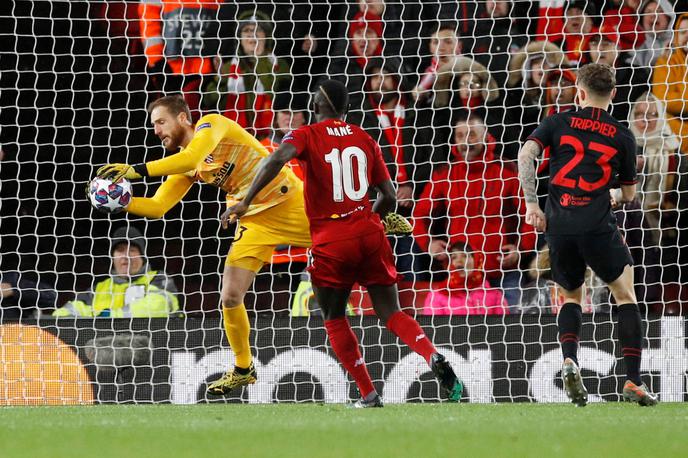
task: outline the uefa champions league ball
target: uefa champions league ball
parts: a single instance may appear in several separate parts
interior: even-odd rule
[[[132,190],[131,183],[123,177],[115,183],[108,179],[97,177],[89,183],[89,195],[92,206],[102,212],[111,214],[118,213],[124,210],[130,202],[132,195]]]

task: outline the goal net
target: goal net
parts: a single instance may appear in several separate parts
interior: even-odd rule
[[[244,298],[252,326],[251,340],[259,382],[222,399],[206,396],[205,388],[235,362],[223,332],[220,297],[223,263],[239,231],[219,225],[226,198],[215,186],[195,183],[181,201],[158,219],[96,212],[85,197],[85,188],[99,166],[109,163],[139,164],[166,156],[148,116],[147,105],[163,95],[182,94],[195,122],[204,114],[219,113],[239,123],[272,152],[290,130],[314,121],[310,97],[320,81],[333,77],[345,83],[351,96],[347,121],[361,126],[378,142],[397,189],[398,212],[414,221],[413,236],[388,238],[396,254],[401,309],[414,316],[464,380],[466,402],[564,402],[556,319],[563,300],[552,278],[545,239],[524,222],[524,202],[517,178],[517,155],[520,147],[544,117],[576,108],[576,71],[588,61],[614,66],[618,88],[609,113],[629,126],[638,143],[638,198],[614,211],[633,258],[637,297],[645,325],[642,378],[662,401],[685,401],[688,360],[684,314],[687,297],[686,194],[685,54],[688,19],[668,1],[456,1],[310,0],[245,2],[228,0],[48,1],[10,1],[0,6],[2,66],[0,81],[0,282],[0,404],[263,402],[344,402],[357,397],[356,388],[332,353],[308,276],[306,250],[279,246]],[[347,310],[375,384],[387,402],[439,402],[439,388],[423,360],[402,344],[376,318],[366,289],[356,284]],[[613,305],[603,281],[587,272],[580,359],[585,383],[593,401],[617,401],[625,377]],[[133,182],[133,196],[153,196],[163,180],[152,178]],[[538,161],[538,193],[544,206],[549,176],[547,153]]]

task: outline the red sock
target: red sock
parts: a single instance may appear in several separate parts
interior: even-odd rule
[[[329,338],[330,344],[337,357],[348,373],[352,376],[358,387],[360,393],[363,398],[375,390],[366,366],[359,349],[359,343],[356,336],[353,332],[348,321],[345,317],[323,321]]]
[[[386,327],[395,334],[409,347],[415,352],[420,355],[430,364],[431,356],[437,351],[420,326],[413,318],[401,311],[393,313],[387,322]]]

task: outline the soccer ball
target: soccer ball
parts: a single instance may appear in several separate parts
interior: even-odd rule
[[[108,179],[97,177],[89,183],[89,195],[90,201],[94,208],[102,212],[111,214],[118,213],[124,210],[130,202],[132,195],[132,190],[131,183],[123,177],[115,183]]]

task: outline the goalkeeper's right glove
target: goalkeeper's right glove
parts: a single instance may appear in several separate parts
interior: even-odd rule
[[[136,170],[141,166],[131,166],[127,164],[114,163],[112,164],[108,164],[99,168],[96,173],[97,176],[103,178],[108,178],[115,182],[119,181],[121,177],[132,180],[141,178],[144,175]]]
[[[396,213],[390,212],[382,219],[382,223],[384,227],[386,234],[391,235],[408,235],[412,233],[413,227],[407,219],[400,215]]]

